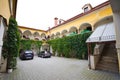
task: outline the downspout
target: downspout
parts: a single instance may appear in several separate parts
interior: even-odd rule
[[[15,18],[16,18],[16,14],[17,6],[17,0],[8,0],[9,4],[10,15]]]
[[[9,5],[10,15],[13,16],[13,0],[9,0]]]

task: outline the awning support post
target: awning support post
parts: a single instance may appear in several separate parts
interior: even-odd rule
[[[89,43],[87,44],[88,50],[88,62],[89,60],[88,66],[90,70],[91,68],[91,63],[90,59],[91,51],[91,43]]]

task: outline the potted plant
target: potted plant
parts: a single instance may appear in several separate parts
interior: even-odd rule
[[[13,70],[13,66],[14,62],[12,61],[10,61],[8,67],[8,73],[11,73]]]

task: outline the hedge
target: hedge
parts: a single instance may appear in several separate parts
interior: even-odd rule
[[[87,59],[87,48],[86,39],[90,36],[92,32],[87,32],[87,33],[75,35],[76,36],[69,36],[62,38],[54,39],[47,42],[52,46],[53,52],[54,56],[57,51],[58,55],[59,56],[68,57],[72,57],[82,59]]]

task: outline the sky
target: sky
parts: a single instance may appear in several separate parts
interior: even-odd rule
[[[18,0],[17,8],[17,12],[16,19],[18,23],[19,26],[23,26],[32,28],[44,30],[48,30],[49,26],[50,28],[54,27],[54,18],[57,17],[59,19],[67,20],[83,12],[82,8],[85,4],[89,3],[94,7],[108,0]]]

